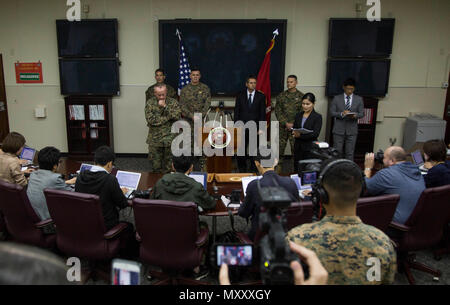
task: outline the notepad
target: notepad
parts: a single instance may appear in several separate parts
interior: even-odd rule
[[[345,114],[344,113],[343,117],[354,115],[358,115],[357,114],[356,112],[349,112]]]
[[[313,133],[313,130],[311,130],[304,128],[293,128],[292,131],[297,131],[301,133],[299,134],[308,134]]]

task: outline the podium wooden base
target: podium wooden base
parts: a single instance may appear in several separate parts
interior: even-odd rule
[[[232,173],[232,156],[226,156],[226,147],[223,150],[223,156],[217,156],[207,157],[207,171],[210,173]],[[239,132],[240,132],[240,128],[226,128],[232,135],[233,133],[233,138],[234,152],[236,152],[238,143],[240,143],[241,139]],[[212,129],[208,129],[204,128],[208,131],[203,131],[201,136],[202,142],[201,144],[205,143],[205,141],[208,141],[209,131]]]

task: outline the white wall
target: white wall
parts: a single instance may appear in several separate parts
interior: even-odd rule
[[[145,90],[154,81],[153,72],[158,66],[158,20],[180,18],[207,19],[252,19],[257,18],[288,19],[286,66],[286,75],[295,74],[299,76],[299,89],[304,92],[311,91],[317,95],[316,109],[326,117],[327,111],[327,99],[324,93],[328,39],[328,18],[333,17],[357,17],[354,9],[356,0],[229,0],[199,0],[195,1],[175,0],[86,0],[81,3],[90,5],[89,18],[119,18],[119,35],[121,96],[113,98],[114,140],[116,153],[147,153],[147,147],[145,143],[147,128],[143,112]],[[60,94],[55,19],[65,19],[67,9],[65,0],[22,0],[14,1],[0,1],[0,52],[3,56],[10,128],[25,135],[29,145],[38,148],[51,144],[67,152],[67,145],[63,98]],[[442,118],[445,102],[446,90],[440,88],[442,83],[448,79],[448,65],[450,50],[450,1],[446,0],[381,0],[382,17],[395,17],[396,23],[391,68],[389,94],[379,102],[379,117],[384,119],[376,124],[375,149],[388,147],[390,137],[397,137],[397,143],[401,144],[405,118],[412,112],[429,112]],[[38,61],[42,61],[44,83],[36,85],[20,85],[15,82],[14,62]],[[37,119],[33,117],[33,110],[38,105],[45,105],[47,109],[47,119]],[[320,138],[324,140],[325,124]],[[364,4],[363,17],[367,8]]]

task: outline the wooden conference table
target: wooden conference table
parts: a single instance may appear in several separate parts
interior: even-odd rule
[[[212,217],[212,225],[213,241],[215,243],[217,226],[217,217],[229,216],[228,211],[229,209],[234,215],[237,214],[237,208],[227,208],[222,201],[221,199],[216,200],[216,205],[215,209],[200,213],[200,215]],[[233,190],[237,189],[242,190],[242,182],[233,182],[219,183],[214,181],[207,184],[207,191],[212,195],[229,195]],[[156,183],[163,175],[159,173],[141,172],[141,178],[138,187],[139,190],[146,190],[153,187]],[[80,169],[81,162],[70,159],[63,159],[63,161],[60,165],[59,172],[65,175],[76,173],[76,171]],[[217,187],[217,193],[214,192],[214,186]],[[241,193],[241,200],[243,200],[243,193]],[[126,169],[118,169],[121,170],[128,170]]]

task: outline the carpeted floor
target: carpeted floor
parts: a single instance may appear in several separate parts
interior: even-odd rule
[[[417,284],[426,285],[450,285],[450,255],[444,255],[440,261],[435,260],[431,250],[426,250],[417,252],[417,260],[441,271],[442,275],[438,281],[433,280],[433,276],[429,274],[420,271],[412,270],[414,276]],[[151,166],[148,160],[144,158],[118,158],[115,163],[119,169],[130,171],[144,172],[150,170]],[[221,234],[231,229],[230,222],[228,217],[218,217],[217,222],[217,234]],[[249,228],[245,219],[235,216],[235,228],[239,231],[247,231]],[[121,219],[134,223],[133,213],[130,207],[121,212]],[[407,285],[408,283],[405,275],[397,273],[394,285]],[[217,270],[211,269],[209,275],[205,280],[213,284],[217,284]],[[239,282],[253,282],[256,275],[249,273],[243,275]],[[286,160],[283,164],[283,170],[287,172],[292,172],[292,161]],[[148,266],[144,266],[144,270],[142,280],[142,284],[151,284],[152,281],[147,280],[145,276]],[[209,227],[212,228],[212,221],[211,217],[201,216],[201,220],[207,222]],[[94,281],[90,280],[87,284],[107,284],[102,281]],[[233,168],[236,168],[235,163]]]

